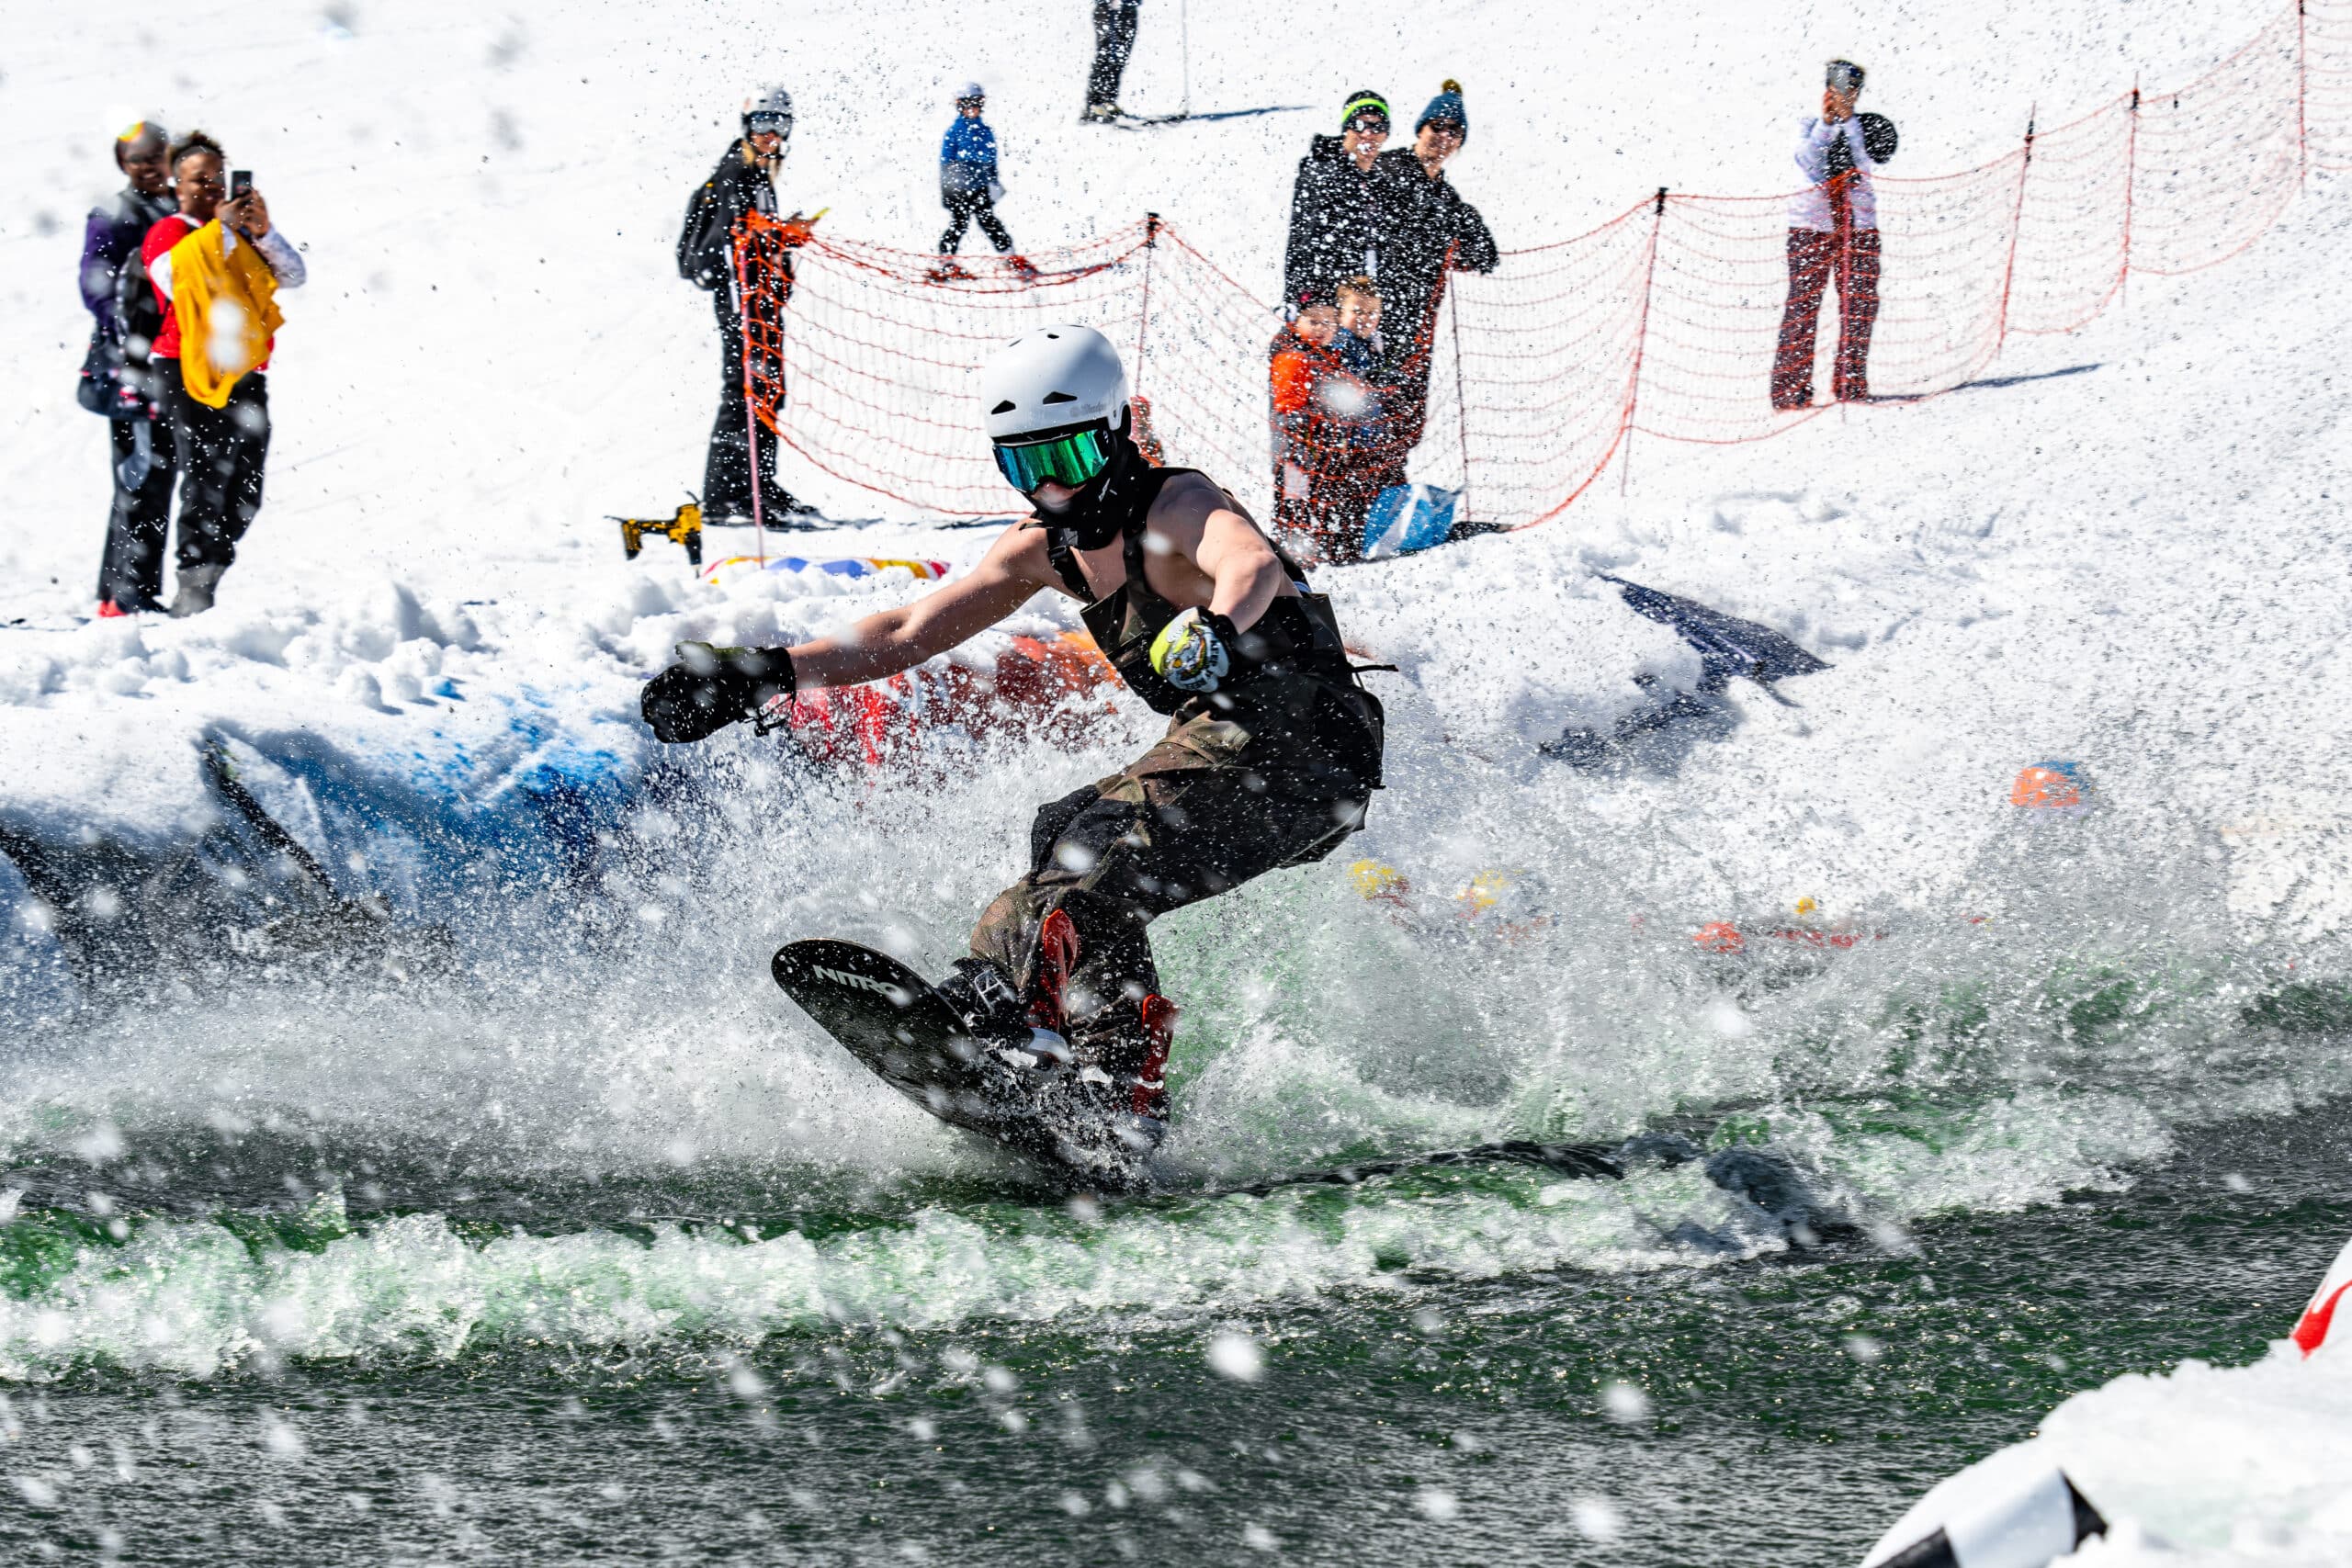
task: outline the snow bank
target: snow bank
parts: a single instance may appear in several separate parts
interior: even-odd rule
[[[2220,1369],[2193,1359],[2163,1376],[2130,1374],[2067,1400],[2045,1419],[2036,1438],[1996,1452],[1931,1489],[1864,1558],[1866,1565],[1888,1562],[1942,1530],[1960,1568],[2036,1568],[2053,1561],[2092,1568],[2234,1568],[2256,1564],[2324,1564],[2352,1561],[2352,1333],[2324,1334],[2322,1315],[2352,1281],[2351,1243],[2316,1292],[2295,1337],[2274,1342],[2264,1359],[2245,1368]],[[2099,1527],[2070,1555],[2050,1545]],[[2064,1488],[2070,1483],[2078,1500],[2070,1518]],[[2084,1503],[2098,1517],[2085,1523]]]
[[[2287,1563],[2318,1565],[2352,1562],[2352,1357],[2333,1351],[2307,1359],[2284,1340],[2262,1362],[2240,1369],[2218,1369],[2194,1359],[2162,1376],[2130,1375],[2070,1399],[2050,1415],[2038,1438],[2002,1451],[1930,1494],[1865,1561],[1931,1529],[1961,1495],[2058,1470],[2073,1481],[2110,1526],[2059,1562],[2083,1568],[2236,1568]]]

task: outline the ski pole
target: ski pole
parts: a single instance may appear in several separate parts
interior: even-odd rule
[[[1182,98],[1180,115],[1189,119],[1191,105],[1190,96],[1188,0],[1179,0],[1180,28],[1180,66],[1182,73]]]
[[[730,297],[737,312],[739,334],[742,346],[742,386],[746,412],[747,455],[755,532],[755,555],[762,567],[765,566],[762,485],[758,462],[757,419],[753,400],[750,323],[745,317],[744,250],[741,230],[729,239],[734,265]]]

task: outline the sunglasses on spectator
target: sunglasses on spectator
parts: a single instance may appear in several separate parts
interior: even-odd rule
[[[1359,116],[1351,121],[1347,129],[1357,132],[1385,136],[1388,134],[1391,129],[1390,122],[1384,117],[1367,114]]]

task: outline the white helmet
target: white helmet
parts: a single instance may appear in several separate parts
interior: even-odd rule
[[[1127,378],[1117,350],[1104,335],[1091,328],[1074,324],[1041,327],[1021,335],[990,357],[981,369],[980,390],[987,433],[996,442],[1015,441],[1048,431],[1065,430],[1100,421],[1114,432],[1123,429],[1129,400]]]
[[[791,96],[786,89],[777,85],[752,101],[743,113],[743,125],[746,135],[758,131],[780,131],[788,141],[794,126],[795,117]]]
[[[985,99],[986,94],[983,85],[976,81],[966,82],[956,96],[958,102]]]

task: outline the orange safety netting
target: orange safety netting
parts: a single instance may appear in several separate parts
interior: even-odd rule
[[[1810,378],[1800,349],[1781,346],[1794,266],[1790,197],[1717,197],[1658,191],[1587,234],[1506,254],[1494,275],[1453,274],[1426,321],[1402,423],[1417,434],[1412,478],[1464,491],[1463,516],[1520,527],[1556,515],[1593,484],[1635,434],[1703,445],[1757,441],[1820,413],[1866,365],[1869,401],[1910,401],[1953,389],[1984,373],[2010,334],[2066,333],[2089,321],[2120,296],[2131,273],[2175,275],[2217,265],[2250,246],[2278,220],[2313,168],[2352,166],[2352,0],[2302,0],[2195,83],[2162,93],[2134,89],[1976,169],[1924,179],[1876,175],[1875,288],[1846,230],[1813,276],[1826,277]],[[1269,423],[1268,357],[1281,319],[1156,216],[1085,244],[1040,255],[1034,277],[986,258],[943,280],[936,257],[822,237],[795,250],[797,278],[768,289],[771,325],[747,324],[747,370],[762,416],[799,456],[828,473],[901,502],[956,515],[1003,513],[1018,504],[990,462],[972,374],[991,351],[1027,327],[1063,320],[1094,325],[1120,345],[1169,461],[1210,470],[1262,519],[1272,517],[1276,467]],[[1833,373],[1847,290],[1876,307],[1867,355]],[[746,299],[759,296],[763,266],[782,276],[782,246],[755,230],[746,254]],[[1776,356],[1781,388],[1814,386],[1802,406],[1775,406]],[[1390,321],[1419,314],[1391,300]]]

